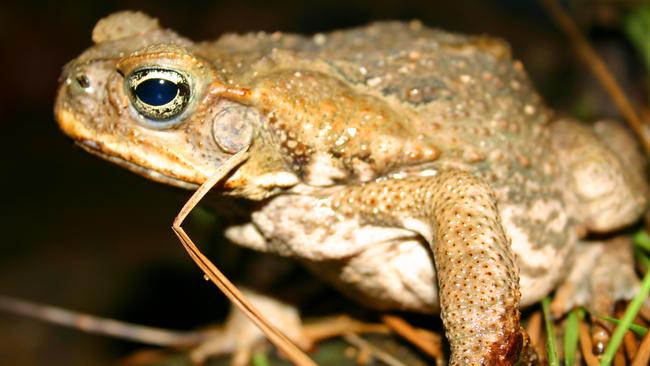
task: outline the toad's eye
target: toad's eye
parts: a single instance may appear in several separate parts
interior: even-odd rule
[[[189,103],[191,91],[188,79],[184,74],[170,69],[154,68],[147,68],[134,71],[126,78],[126,85],[132,103],[134,107],[140,114],[151,122],[152,127],[161,128],[165,128],[172,127],[176,123],[170,123],[173,119],[181,114],[185,109]]]

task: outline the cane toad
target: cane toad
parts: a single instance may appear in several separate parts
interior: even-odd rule
[[[638,285],[630,261],[628,241],[600,242],[585,240],[587,232],[610,233],[634,222],[645,209],[645,180],[642,174],[642,156],[632,148],[634,141],[615,124],[600,121],[593,129],[570,119],[556,119],[535,91],[520,62],[513,60],[504,41],[484,36],[468,36],[425,27],[421,23],[380,22],[363,27],[306,37],[279,33],[226,34],[214,42],[191,42],[139,12],[119,12],[99,21],[91,35],[95,44],[64,68],[56,105],[56,117],[62,130],[86,150],[151,179],[192,190],[206,180],[221,163],[240,150],[249,148],[250,158],[229,175],[217,193],[259,201],[248,222],[228,228],[226,234],[236,244],[297,259],[345,293],[374,308],[441,314],[451,348],[451,365],[510,364],[529,350],[517,308],[536,302],[557,287],[561,300],[553,308],[560,313],[577,304],[591,303],[597,293],[606,312],[613,299],[629,297]],[[588,274],[599,270],[617,288],[596,287]]]

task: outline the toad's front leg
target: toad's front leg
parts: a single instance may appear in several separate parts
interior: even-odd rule
[[[521,360],[523,365],[535,363],[537,358],[529,344],[527,335],[520,325],[518,306],[520,297],[518,272],[510,242],[500,222],[494,194],[489,186],[471,173],[457,170],[442,171],[432,177],[415,177],[374,182],[345,188],[322,202],[349,217],[357,217],[370,224],[402,227],[416,231],[424,237],[433,251],[438,280],[442,319],[451,348],[451,365],[509,365]]]

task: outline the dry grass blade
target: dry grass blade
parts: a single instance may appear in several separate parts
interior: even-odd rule
[[[540,361],[545,364],[546,360],[545,343],[542,337],[542,313],[539,309],[533,313],[529,316],[526,326],[526,331],[530,338],[531,343],[540,357]]]
[[[566,13],[560,5],[557,0],[543,0],[542,3],[558,26],[567,36],[573,44],[578,54],[583,61],[592,71],[603,86],[625,118],[629,125],[637,135],[641,141],[646,153],[650,154],[650,142],[646,128],[633,106],[605,64],[582,34],[572,19]]]
[[[386,334],[390,332],[390,330],[385,324],[368,324],[349,317],[345,315],[326,319],[304,325],[303,330],[303,335],[308,338],[311,342],[316,343],[326,339],[349,333],[381,333]]]
[[[633,360],[636,354],[638,348],[636,338],[634,333],[632,330],[632,326],[637,324],[632,323],[629,330],[625,333],[623,340],[623,347],[625,354],[629,360]],[[622,318],[624,315],[624,309],[618,308],[615,314],[617,318]],[[638,317],[634,320],[638,320]]]
[[[626,364],[626,358],[625,360],[624,352],[622,348],[618,348],[614,358],[614,366],[625,366]]]
[[[382,350],[358,336],[350,333],[345,335],[344,339],[351,344],[363,350],[367,350],[376,358],[386,364],[390,366],[406,366],[405,364],[392,355]]]
[[[269,340],[279,349],[295,364],[301,366],[312,366],[316,365],[305,353],[274,326],[251,304],[231,281],[222,273],[216,267],[208,258],[203,255],[183,229],[181,225],[189,213],[215,185],[249,157],[246,150],[242,150],[223,163],[209,179],[198,188],[182,208],[173,223],[172,228],[190,256],[201,269],[207,278],[213,282],[228,298],[243,313],[255,324],[256,324]]]
[[[435,359],[438,365],[443,356],[442,351],[442,339],[440,335],[420,329],[415,328],[399,317],[391,315],[383,315],[381,320],[399,335],[413,344],[425,353]]]
[[[624,339],[624,345],[625,351],[629,359],[633,359],[637,353],[637,349],[638,349],[634,333],[631,331],[629,331],[625,334]]]
[[[644,366],[650,364],[650,331],[644,337],[636,353],[636,355],[632,362],[631,366]]]
[[[599,366],[599,362],[598,358],[592,353],[593,347],[591,340],[591,336],[588,328],[583,319],[579,319],[579,333],[580,346],[583,357],[588,366]]]

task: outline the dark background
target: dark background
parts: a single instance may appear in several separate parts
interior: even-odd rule
[[[420,19],[428,25],[466,33],[484,33],[503,37],[512,44],[515,57],[522,59],[548,103],[562,111],[588,118],[617,115],[590,75],[575,58],[572,49],[535,1],[506,0],[482,1],[267,1],[78,1],[3,1],[0,9],[0,292],[95,314],[152,325],[186,330],[220,320],[226,308],[218,291],[205,283],[170,231],[170,222],[189,194],[148,181],[84,153],[59,132],[53,118],[52,107],[60,68],[91,44],[90,35],[96,20],[116,10],[139,9],[159,18],[161,23],[195,40],[212,39],[226,32],[271,31],[310,33],[357,25],[380,19]],[[131,345],[2,313],[0,313],[0,365],[83,365],[112,363],[132,351]],[[571,1],[572,14],[608,60],[634,100],[640,100],[644,94],[641,68],[634,52],[618,29],[621,16],[638,1]],[[194,225],[194,237],[200,242],[210,236],[210,217]],[[219,261],[228,268],[228,258]]]

